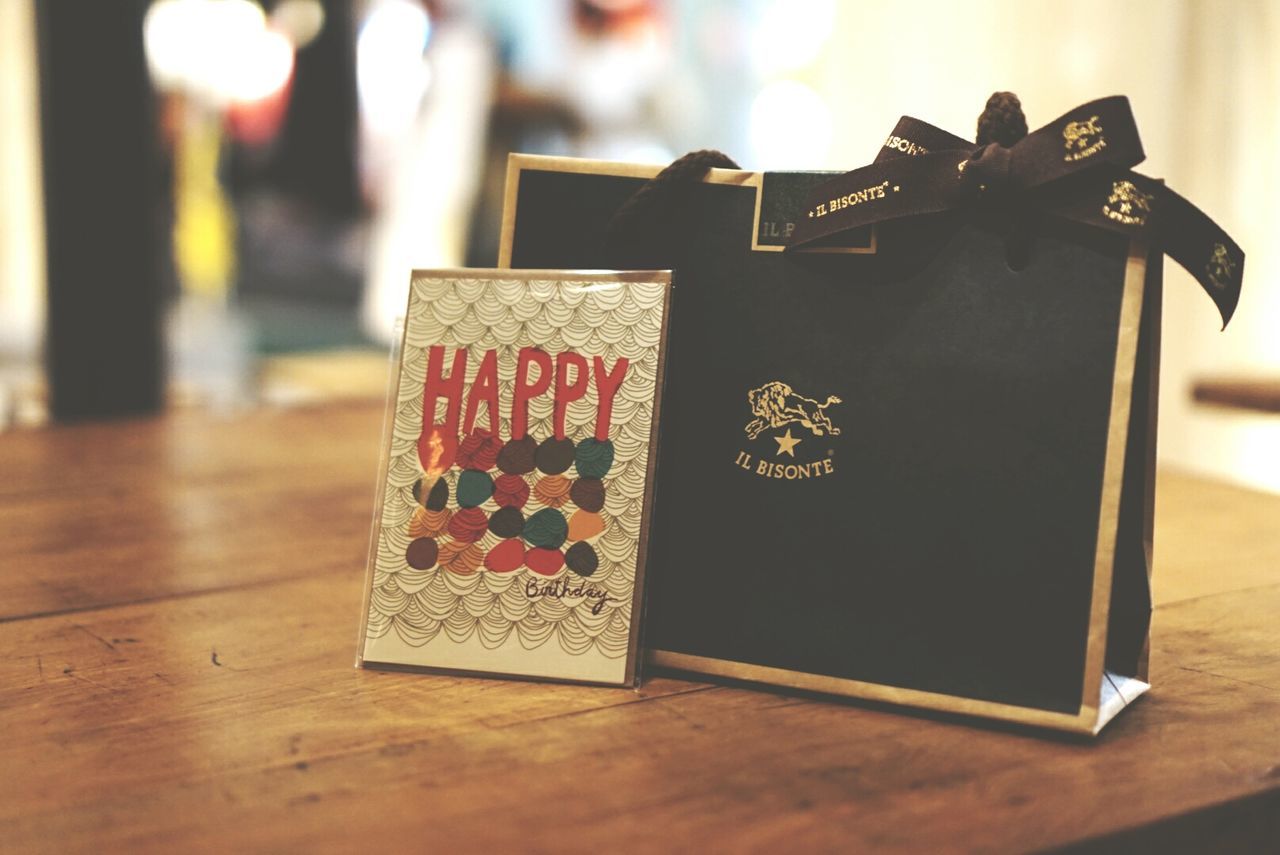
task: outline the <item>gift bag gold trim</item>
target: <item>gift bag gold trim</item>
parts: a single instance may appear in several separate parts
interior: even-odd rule
[[[1090,696],[1090,691],[1100,692],[1104,672],[1110,600],[1130,416],[1139,332],[1142,319],[1149,250],[1146,244],[1135,239],[1131,242],[1127,259],[1118,333],[1109,429],[1104,468],[1095,559],[1095,576],[1082,696],[1081,717],[1093,723],[1091,731],[1095,733],[1115,714],[1100,716],[1100,694]],[[1154,477],[1151,469],[1147,478]]]
[[[674,669],[954,713],[964,714],[1077,733],[1095,734],[1128,703],[1147,689],[1144,658],[1137,676],[1111,675],[1104,671],[1113,572],[1139,330],[1142,320],[1149,248],[1135,239],[1128,248],[1120,309],[1094,563],[1094,577],[1079,712],[1072,714],[766,666],[653,649],[643,651],[647,663]],[[524,169],[629,177],[650,178],[662,169],[658,166],[583,159],[514,154],[509,156],[498,267],[508,267],[511,262],[520,172]],[[756,230],[760,211],[760,174],[733,170],[711,169],[704,182],[756,187]],[[1153,341],[1153,375],[1158,371],[1158,335]],[[1120,700],[1103,705],[1103,687],[1110,684],[1110,698]],[[1146,489],[1150,495],[1155,467],[1148,469]],[[838,250],[866,254],[874,251],[874,238],[871,249]],[[773,250],[757,246],[754,230],[752,249]],[[1158,309],[1153,319],[1158,329]]]
[[[510,268],[520,176],[522,170],[528,170],[649,179],[654,177],[665,167],[658,165],[513,153],[508,156],[507,171],[499,249],[498,268]],[[743,170],[711,168],[703,180],[704,183],[751,187],[755,192],[755,197],[751,243],[751,251],[772,252],[783,252],[787,247],[759,244],[759,232],[763,190],[763,173]],[[873,228],[869,247],[813,247],[799,250],[806,253],[829,254],[876,254],[877,232]]]

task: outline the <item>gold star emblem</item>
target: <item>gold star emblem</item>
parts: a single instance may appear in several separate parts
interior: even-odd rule
[[[775,441],[779,444],[779,448],[776,454],[786,453],[794,458],[794,447],[803,440],[793,437],[789,428],[788,428],[784,435],[779,437],[774,437]]]

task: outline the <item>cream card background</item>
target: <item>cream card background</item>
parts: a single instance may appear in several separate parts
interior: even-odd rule
[[[375,543],[363,658],[368,662],[413,665],[608,682],[624,681],[632,626],[637,554],[641,529],[666,286],[658,282],[484,278],[435,274],[416,275],[412,283],[398,385],[395,394],[386,476]],[[439,567],[418,571],[407,566],[408,522],[417,505],[411,488],[422,473],[415,446],[423,425],[422,398],[428,347],[468,348],[467,389],[486,350],[498,350],[500,435],[507,440],[517,352],[523,347],[538,346],[553,356],[565,349],[602,357],[609,367],[621,356],[631,362],[615,401],[610,432],[616,458],[605,479],[604,532],[593,540],[600,566],[588,581],[607,590],[610,601],[597,616],[586,599],[529,598],[525,592],[526,579],[547,580],[527,568],[498,575],[485,569],[463,576]],[[575,443],[594,434],[597,391],[591,383],[585,396],[568,407],[567,434]],[[529,402],[529,433],[539,441],[553,434],[551,391]],[[486,553],[501,540],[488,531],[479,543]],[[533,494],[524,509],[525,517],[544,507]],[[459,468],[447,472],[452,507]],[[491,514],[498,508],[491,498],[479,507]],[[554,578],[580,579],[565,567]],[[477,424],[488,424],[484,406]],[[525,476],[532,486],[540,474]],[[577,477],[572,465],[565,476]]]

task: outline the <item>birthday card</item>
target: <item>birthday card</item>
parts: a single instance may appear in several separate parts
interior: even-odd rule
[[[667,272],[453,270],[414,272],[385,439],[382,478],[372,540],[361,661],[366,666],[404,666],[623,685],[635,682],[646,538],[649,524],[670,277]]]

